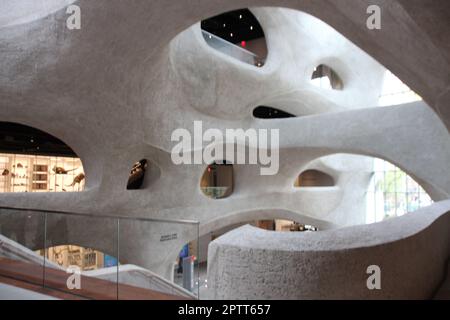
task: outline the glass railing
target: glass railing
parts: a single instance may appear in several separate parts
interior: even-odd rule
[[[241,61],[258,67],[262,67],[265,62],[263,58],[259,57],[255,54],[243,48],[225,40],[215,35],[204,30],[202,30],[202,34],[204,38],[208,45],[217,50],[232,57]]]
[[[27,284],[23,287],[40,292],[41,288],[48,294],[61,298],[112,299],[200,299],[199,284],[198,251],[199,223],[195,221],[181,220],[170,220],[112,216],[0,207],[0,281],[14,285]],[[191,239],[190,250],[184,250],[182,257],[178,254],[185,244],[183,239]],[[174,272],[178,280],[182,279],[180,286],[174,282]]]

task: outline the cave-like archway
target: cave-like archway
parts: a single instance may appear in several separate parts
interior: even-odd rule
[[[59,139],[41,130],[28,126],[16,123],[6,122],[0,122],[0,192],[64,192],[83,191],[86,181],[85,174],[81,160],[73,150],[65,143]]]
[[[268,53],[264,32],[255,16],[247,9],[240,9],[221,14],[201,21],[202,35],[208,45],[213,48],[225,54],[243,62],[259,67],[263,66]]]

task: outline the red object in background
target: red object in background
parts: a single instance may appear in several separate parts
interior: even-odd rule
[[[246,41],[242,40],[244,41],[241,41],[241,45],[242,47],[246,47]]]

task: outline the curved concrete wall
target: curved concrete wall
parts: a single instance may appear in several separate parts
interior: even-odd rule
[[[362,222],[357,198],[368,183],[369,172],[352,162],[340,169],[333,169],[332,162],[314,161],[320,157],[343,152],[374,156],[389,160],[418,180],[435,201],[450,197],[450,177],[443,173],[450,160],[450,141],[447,129],[439,118],[445,121],[449,82],[447,56],[408,14],[408,8],[403,0],[388,4],[378,1],[384,12],[383,32],[374,33],[365,27],[366,7],[374,1],[355,1],[257,0],[198,0],[187,6],[181,1],[163,1],[81,0],[73,2],[82,8],[82,30],[68,30],[65,26],[67,15],[62,5],[73,1],[51,0],[49,6],[34,4],[37,15],[29,16],[29,11],[21,9],[25,0],[0,2],[0,119],[29,125],[44,130],[66,142],[81,157],[86,175],[86,190],[80,193],[0,194],[1,205],[78,212],[159,218],[199,220],[205,228],[255,217],[257,212],[266,217],[269,211],[280,210],[281,218],[313,219],[326,225],[348,225]],[[202,195],[198,183],[206,165],[175,166],[170,159],[172,130],[176,128],[192,129],[192,120],[202,120],[205,128],[280,128],[280,172],[274,176],[260,176],[258,166],[236,165],[235,192],[227,199],[213,200]],[[264,68],[256,68],[225,56],[207,45],[200,33],[199,20],[227,11],[246,7],[252,8],[266,34],[269,53]],[[127,261],[166,275],[181,246],[196,237],[192,233],[180,231],[178,239],[172,243],[157,243],[161,230],[129,224],[124,237]],[[384,70],[382,64],[388,66],[428,102],[374,109]],[[110,233],[101,222],[81,223],[75,228],[63,218],[58,227],[71,232],[55,232],[55,243],[77,243],[110,251]],[[338,181],[336,188],[319,190],[294,190],[293,181],[302,170],[315,166],[323,168]],[[160,168],[160,174],[141,190],[125,190],[131,164],[144,157]],[[313,67],[325,62],[338,72],[344,81],[344,90],[335,92],[313,87],[308,83]],[[302,118],[264,121],[251,117],[252,108],[262,103],[280,106]],[[305,11],[325,21],[298,11],[260,6],[277,5]],[[436,115],[429,107],[443,110]]]
[[[425,299],[433,297],[446,272],[446,263],[450,253],[450,199],[397,218],[369,225],[356,226],[319,232],[281,232],[267,231],[247,225],[229,232],[210,243],[208,258],[208,289],[211,298],[220,299]],[[381,290],[368,290],[366,283],[369,276],[366,272],[369,265],[378,265],[381,270]]]

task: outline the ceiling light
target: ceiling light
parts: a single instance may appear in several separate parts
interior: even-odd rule
[[[226,27],[226,24],[224,22],[223,27]]]
[[[239,19],[242,19],[242,15],[239,15]]]
[[[253,26],[250,26],[250,30],[253,30]]]
[[[233,37],[233,33],[230,33],[230,37]]]

